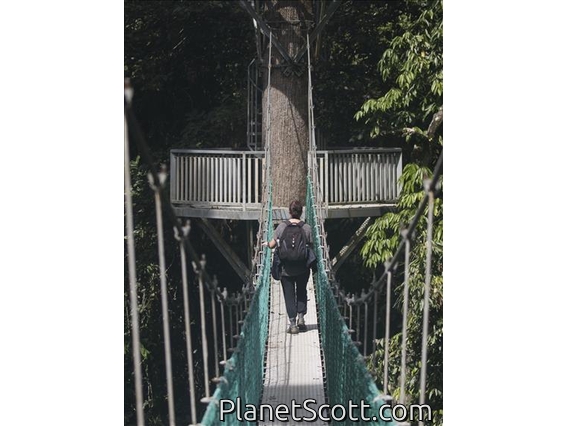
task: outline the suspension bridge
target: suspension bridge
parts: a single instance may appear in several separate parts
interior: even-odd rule
[[[400,191],[398,180],[402,171],[402,156],[399,149],[324,151],[317,149],[314,120],[309,42],[307,38],[309,143],[307,185],[304,219],[312,228],[317,267],[308,284],[309,297],[306,332],[295,335],[286,334],[287,317],[279,284],[270,276],[271,250],[260,243],[271,240],[275,222],[284,218],[287,212],[273,206],[270,149],[270,101],[264,123],[266,127],[265,150],[233,151],[211,150],[171,150],[169,186],[167,172],[154,165],[143,135],[131,109],[132,95],[130,87],[125,92],[125,198],[129,285],[137,425],[145,425],[142,379],[134,241],[129,149],[129,139],[134,139],[149,164],[149,183],[155,196],[168,410],[169,426],[177,425],[173,393],[172,360],[164,249],[163,213],[169,215],[179,247],[181,262],[185,333],[191,424],[295,424],[303,420],[315,423],[354,424],[363,421],[378,425],[408,424],[406,416],[392,408],[406,405],[406,338],[409,297],[409,254],[414,229],[426,210],[428,215],[426,272],[424,282],[422,354],[420,365],[420,405],[426,407],[426,384],[429,301],[430,295],[433,204],[442,167],[441,155],[431,179],[426,180],[424,197],[401,239],[393,258],[385,264],[385,272],[357,297],[345,294],[335,279],[337,269],[361,239],[372,217],[394,208]],[[230,295],[208,274],[206,261],[198,255],[189,238],[190,224],[182,218],[194,218],[217,245],[244,283],[242,291]],[[207,220],[222,218],[258,221],[259,227],[255,240],[248,241],[254,248],[250,265],[246,265],[236,257]],[[402,363],[395,366],[389,362],[392,278],[397,264],[405,264],[402,333]],[[368,218],[337,257],[331,259],[325,228],[325,219],[362,216]],[[367,361],[377,353],[379,304],[385,305],[384,370],[382,377],[374,377],[367,368]],[[199,349],[205,361],[213,357],[214,363],[203,362],[203,374],[204,394],[197,395],[193,355]],[[200,313],[190,312],[188,268],[193,268],[199,292]],[[396,370],[402,390],[395,400],[388,392],[389,375]],[[197,320],[201,325],[201,348],[193,348],[190,323]],[[207,404],[204,414],[198,419],[198,404]],[[380,301],[379,290],[385,288],[387,297]],[[270,100],[270,61],[268,71],[268,96]],[[417,421],[422,425],[425,420],[420,411]],[[212,333],[207,333],[205,324],[211,324]],[[273,46],[271,32],[269,50]]]

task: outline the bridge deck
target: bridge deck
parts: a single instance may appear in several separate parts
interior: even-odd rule
[[[306,399],[313,399],[317,402],[308,406],[315,410],[325,402],[322,364],[313,281],[311,277],[308,283],[308,311],[305,317],[307,330],[296,335],[286,333],[288,322],[283,295],[280,282],[271,281],[271,297],[270,316],[265,378],[262,404],[268,404],[274,407],[282,403],[291,408],[292,399],[301,405]],[[290,415],[288,423],[275,421],[271,422],[258,422],[259,426],[270,425],[289,425],[295,423]],[[297,409],[295,416],[313,417],[313,413],[302,409]],[[314,425],[323,425],[327,423],[321,422],[309,422]]]

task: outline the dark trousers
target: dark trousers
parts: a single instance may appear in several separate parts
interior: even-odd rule
[[[309,269],[305,273],[295,276],[282,276],[281,279],[287,313],[290,319],[295,319],[298,313],[303,314],[307,313],[307,284],[310,273]]]

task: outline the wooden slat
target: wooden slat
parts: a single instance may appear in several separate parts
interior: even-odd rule
[[[247,159],[247,201],[246,201],[249,205],[252,201],[251,196],[252,190],[251,192],[252,180],[252,173],[251,175],[252,169],[251,165],[252,159],[250,156]]]
[[[371,187],[372,187],[373,200],[378,200],[379,198],[379,187],[378,189],[379,175],[378,164],[375,159],[377,158],[377,156],[373,156],[372,169],[371,173],[372,175],[372,183]]]
[[[191,171],[192,179],[192,180],[188,189],[189,190],[188,199],[189,202],[195,201],[195,194],[197,182],[196,158],[196,157],[192,156],[188,158]]]
[[[214,200],[215,202],[219,202],[220,184],[221,174],[222,170],[220,166],[220,160],[221,160],[218,156],[215,160],[216,173],[215,174],[215,195]]]
[[[245,185],[244,172],[245,168],[244,153],[238,160],[238,181],[239,181],[237,185],[238,195],[238,202],[244,204],[244,202],[245,196],[244,198]]]
[[[175,169],[175,173],[172,169],[172,176],[174,187],[173,194],[171,194],[171,199],[175,202],[180,200],[180,186],[185,180],[183,177],[183,171],[180,166],[183,159],[182,157],[173,157],[173,162]]]
[[[214,181],[216,172],[215,163],[215,157],[211,156],[208,160],[209,174],[208,172],[209,179],[208,186],[209,188],[207,197],[208,201],[212,201],[214,197],[214,189],[215,191]]]
[[[393,186],[393,170],[392,155],[388,153],[387,157],[388,157],[387,161],[388,169],[388,200],[392,200],[393,198],[393,192],[392,194]]]
[[[346,198],[347,190],[346,192],[348,180],[346,176],[346,164],[343,155],[340,155],[340,168],[341,172],[339,176],[340,193],[339,197],[337,201],[340,203],[343,203],[347,201],[347,196]]]
[[[180,162],[180,170],[183,174],[183,178],[180,178],[178,186],[178,199],[181,201],[187,201],[187,186],[190,180],[189,173],[189,168],[186,156],[179,158]]]
[[[183,172],[183,180],[180,180],[178,188],[179,188],[179,195],[180,201],[187,201],[187,194],[188,190],[187,187],[191,179],[189,175],[189,168],[187,156],[183,156],[185,157],[180,157],[180,168]]]
[[[357,199],[360,203],[363,199],[363,178],[362,180],[363,173],[363,169],[364,165],[363,161],[363,157],[362,155],[358,155],[357,166]]]
[[[239,162],[238,158],[233,157],[233,163],[232,184],[232,194],[233,198],[232,199],[232,203],[237,203],[239,202],[238,195],[238,190],[237,186],[238,182],[239,166]]]
[[[332,156],[333,160],[334,168],[334,194],[332,202],[335,203],[339,202],[338,201],[339,193],[339,177],[340,171],[339,167],[338,156]]]
[[[369,201],[373,201],[373,197],[371,189],[371,174],[372,158],[371,154],[367,154],[367,158],[366,173],[365,177],[366,179],[366,199]]]
[[[225,184],[226,178],[226,158],[220,158],[220,169],[221,173],[220,180],[220,195],[219,202],[223,202],[225,199],[225,194],[226,188]]]
[[[330,182],[329,177],[330,170],[329,165],[329,157],[327,151],[324,156],[324,169],[326,186],[325,199],[325,203],[329,203],[330,192],[329,183]]]
[[[236,203],[238,202],[237,195],[237,185],[238,167],[238,163],[237,159],[233,157],[232,160],[232,175],[231,173],[232,185],[232,196],[231,201],[232,203]]]
[[[206,168],[206,158],[201,156],[199,164],[200,176],[200,184],[199,189],[200,187],[199,196],[199,201],[203,202],[206,201],[205,192],[206,194],[206,185],[207,181]]]
[[[318,165],[319,177],[318,175],[319,183],[321,188],[322,198],[324,198],[320,201],[325,202],[326,200],[325,196],[326,192],[326,185],[324,173],[324,159],[325,158],[321,157],[318,160]],[[316,158],[317,160],[317,155]]]
[[[184,179],[184,180],[180,185],[182,189],[182,197],[183,201],[188,201],[189,199],[189,186],[191,183],[191,179],[189,163],[189,159],[186,155],[183,159]]]
[[[183,194],[182,190],[183,186],[186,181],[185,175],[185,171],[183,166],[184,158],[182,157],[175,157],[176,169],[177,167],[176,174],[176,183],[175,181],[176,189],[176,198],[175,196],[176,201],[183,201]]]
[[[224,192],[223,202],[230,202],[230,187],[231,179],[230,181],[231,167],[231,158],[227,158],[225,159],[226,165],[225,171]]]
[[[253,168],[254,178],[253,185],[254,202],[257,203],[261,202],[258,194],[259,192],[259,185],[261,185],[260,180],[260,176],[258,170],[260,162],[261,164],[261,159],[259,158],[254,158],[253,163]]]
[[[198,167],[197,163],[198,161],[198,157],[194,156],[191,159],[192,166],[193,170],[193,178],[191,196],[191,201],[195,202],[196,201],[198,200],[197,196],[198,188],[199,177],[198,176]]]
[[[353,177],[352,170],[352,157],[348,156],[349,155],[344,155],[346,167],[345,177],[347,185],[347,197],[346,201],[350,202],[351,203],[353,201],[352,194]]]

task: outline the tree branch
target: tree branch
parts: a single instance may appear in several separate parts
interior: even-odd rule
[[[443,120],[443,107],[442,105],[437,113],[435,113],[431,122],[428,128],[427,135],[430,140],[433,138],[436,131],[442,122]]]

